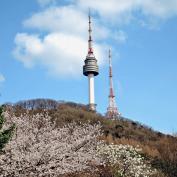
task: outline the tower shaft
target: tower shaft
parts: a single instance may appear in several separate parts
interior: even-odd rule
[[[109,50],[109,104],[107,110],[106,117],[110,119],[112,119],[119,118],[120,114],[116,105],[114,92],[113,87],[113,82],[112,67],[112,61],[111,50]]]
[[[95,110],[96,109],[95,104],[94,89],[94,75],[93,74],[89,74],[88,76],[88,80],[89,92],[89,110]]]

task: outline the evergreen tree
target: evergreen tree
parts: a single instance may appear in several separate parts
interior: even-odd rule
[[[0,106],[0,152],[1,152],[5,145],[10,139],[13,133],[15,126],[16,125],[12,125],[9,129],[3,130],[2,129],[4,122],[5,124],[5,119],[3,115],[2,116],[3,110],[3,106]]]

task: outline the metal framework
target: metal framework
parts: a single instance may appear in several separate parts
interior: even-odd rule
[[[115,119],[120,117],[120,114],[116,105],[114,92],[113,87],[113,81],[112,77],[113,79],[112,70],[112,58],[111,49],[109,49],[109,98],[108,96],[109,100],[109,105],[107,109],[106,117],[110,119]]]

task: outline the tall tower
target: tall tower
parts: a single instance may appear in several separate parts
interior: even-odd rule
[[[83,74],[88,77],[89,96],[89,110],[91,111],[95,111],[96,109],[96,107],[94,95],[94,76],[97,76],[99,73],[98,69],[97,60],[94,55],[92,44],[92,35],[91,20],[91,16],[89,11],[89,28],[88,33],[89,31],[88,49],[88,53],[84,62],[85,62],[85,65],[83,67]]]
[[[107,109],[106,117],[110,119],[115,119],[120,117],[120,114],[116,105],[114,92],[113,87],[113,83],[112,76],[113,78],[112,71],[112,56],[110,48],[109,51],[109,105]]]

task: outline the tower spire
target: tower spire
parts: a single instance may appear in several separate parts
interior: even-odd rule
[[[113,78],[112,71],[112,56],[111,49],[109,49],[109,105],[107,109],[106,117],[110,119],[112,119],[119,118],[120,114],[116,105],[114,92],[113,87],[113,81],[112,76]]]
[[[88,29],[89,34],[88,47],[88,55],[91,54],[93,54],[92,39],[92,28],[91,24],[92,26],[91,17],[91,12],[89,8],[89,15],[88,13],[89,23],[89,31]]]

